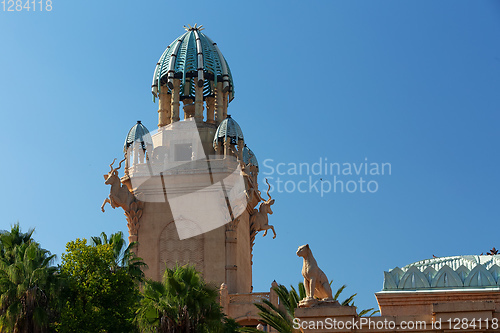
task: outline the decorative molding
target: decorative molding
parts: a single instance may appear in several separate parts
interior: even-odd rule
[[[126,217],[128,230],[129,230],[129,242],[133,242],[138,240],[139,221],[143,214],[144,202],[136,200],[130,205],[130,210],[123,212]]]
[[[430,286],[429,282],[424,274],[417,268],[413,266],[408,269],[399,282],[398,289],[410,289],[425,288],[429,288]]]
[[[469,275],[467,277],[464,281],[464,286],[469,287],[495,286],[497,284],[490,272],[482,265],[477,265],[474,269],[470,271]]]
[[[401,268],[397,267],[388,272],[384,272],[384,290],[417,290],[438,289],[461,288],[461,289],[474,288],[500,287],[500,255],[490,255],[486,256],[459,256],[428,259],[411,264]]]
[[[270,293],[268,292],[262,292],[261,293],[257,293],[235,294],[229,294],[229,303],[236,304],[252,304],[261,302],[264,300],[270,301]]]
[[[240,220],[240,217],[238,217],[236,218],[230,222],[226,224],[226,232],[235,231],[236,231]]]
[[[176,264],[184,265],[185,264],[190,264],[195,266],[197,270],[203,273],[204,269],[204,239],[203,235],[200,235],[182,240],[179,239],[175,222],[168,223],[159,235],[159,270],[158,274],[160,279],[162,277],[165,270],[165,266],[169,268],[174,268]],[[189,223],[186,220],[182,223]]]
[[[431,286],[433,288],[438,288],[459,287],[463,287],[463,282],[460,277],[450,266],[444,265],[437,273],[432,281]]]

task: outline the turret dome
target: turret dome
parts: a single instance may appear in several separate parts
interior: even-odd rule
[[[124,145],[124,152],[127,152],[127,149],[135,143],[139,143],[142,149],[145,150],[151,151],[153,144],[151,136],[148,130],[141,122],[142,121],[138,121],[129,131],[126,138]]]
[[[246,143],[243,149],[243,161],[245,164],[249,164],[250,163],[255,166],[258,167],[258,163],[257,159],[255,155],[251,149],[247,147]]]
[[[215,134],[213,144],[214,148],[216,147],[218,142],[225,142],[226,138],[230,138],[231,144],[237,144],[239,139],[244,141],[243,133],[238,123],[233,119],[232,119],[230,115],[227,115],[227,118],[222,121],[218,127]]]
[[[157,96],[161,89],[167,88],[170,91],[175,88],[173,82],[175,78],[181,80],[180,90],[181,94],[181,99],[188,98],[194,99],[195,95],[195,85],[203,89],[203,96],[214,96],[216,87],[218,82],[222,82],[222,91],[227,94],[230,102],[234,96],[234,88],[232,76],[228,65],[224,57],[218,47],[209,37],[202,33],[202,27],[195,24],[194,27],[184,27],[187,31],[169,45],[160,58],[156,66],[153,77],[152,88],[153,95]]]

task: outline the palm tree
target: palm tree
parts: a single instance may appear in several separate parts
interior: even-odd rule
[[[136,318],[142,332],[164,332],[173,333],[180,332],[184,333],[193,332],[225,332],[234,331],[235,323],[225,317],[217,300],[218,293],[216,289],[206,284],[193,266],[177,266],[173,269],[166,269],[162,282],[146,281],[144,288],[143,297]]]
[[[293,328],[293,322],[294,314],[299,302],[306,297],[306,293],[304,285],[301,281],[298,286],[298,292],[292,285],[290,291],[283,285],[279,285],[273,289],[276,293],[279,300],[280,306],[276,306],[267,300],[263,300],[262,303],[255,303],[255,306],[260,310],[259,315],[262,319],[263,323],[273,328],[280,333],[296,333],[301,331]],[[343,306],[354,306],[354,299],[357,294],[354,294],[339,303]],[[336,301],[347,286],[346,285],[342,285],[336,292],[333,297]],[[358,315],[361,316],[371,312],[370,316],[378,312],[372,308],[361,311]],[[254,328],[244,327],[239,329],[240,332],[262,332]],[[329,283],[332,284],[333,280]]]
[[[0,246],[2,250],[0,258],[0,331],[5,332],[46,332],[53,314],[50,305],[55,296],[54,292],[57,285],[55,273],[57,269],[51,265],[55,257],[47,250],[40,248],[39,244],[33,241],[31,237],[33,230],[25,234],[21,233],[19,225],[15,225],[10,232],[0,232]]]
[[[92,237],[92,245],[95,246],[104,244],[108,244],[112,245],[115,261],[115,267],[112,269],[126,268],[130,276],[137,282],[142,282],[144,278],[143,268],[148,265],[142,261],[142,258],[137,257],[133,251],[133,249],[137,244],[137,242],[131,242],[127,247],[123,232],[119,231],[119,232],[112,234],[108,237],[103,231],[100,237]]]
[[[21,232],[19,223],[17,223],[13,226],[12,226],[10,231],[5,231],[7,230],[0,231],[0,258],[8,258],[11,262],[13,259],[12,252],[16,246],[24,244],[28,244],[33,241],[32,236],[34,229],[31,229],[26,233]]]

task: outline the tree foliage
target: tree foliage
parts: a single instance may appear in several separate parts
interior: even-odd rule
[[[95,246],[106,244],[111,245],[114,259],[114,266],[111,268],[115,270],[122,269],[126,269],[129,275],[137,282],[142,282],[144,278],[143,268],[147,266],[142,260],[143,259],[136,256],[132,249],[137,245],[137,242],[131,242],[127,247],[123,232],[119,231],[119,232],[112,234],[108,237],[103,231],[99,237],[92,237],[92,245]]]
[[[143,298],[137,316],[137,321],[142,332],[164,332],[173,333],[180,332],[184,333],[197,332],[232,332],[237,326],[236,322],[226,319],[217,300],[218,293],[216,289],[206,284],[193,266],[178,266],[173,269],[166,269],[162,282],[147,281],[144,287]]]
[[[38,243],[34,242],[32,238],[33,230],[30,230],[26,233],[22,233],[18,223],[9,230],[0,232],[0,332],[47,332],[51,321],[55,314],[51,306],[52,302],[56,297],[56,267],[52,266],[55,255],[51,255],[49,251],[42,249]]]
[[[132,332],[136,330],[133,320],[139,298],[138,286],[126,269],[119,269],[116,264],[116,254],[113,244],[106,243],[90,246],[85,239],[68,242],[66,252],[62,257],[61,276],[67,283],[67,287],[63,296],[64,302],[62,306],[60,320],[57,326],[58,332]]]

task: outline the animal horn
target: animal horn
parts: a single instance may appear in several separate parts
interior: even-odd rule
[[[254,194],[255,192],[257,196],[259,200],[260,201],[264,201],[261,195],[259,190],[255,189]]]
[[[114,170],[113,169],[113,165],[116,160],[116,157],[110,165],[111,170],[109,171],[113,172]]]
[[[124,162],[126,158],[125,158],[119,162],[119,166],[112,171],[116,171],[120,169],[121,167],[122,162],[123,164],[123,160]]]
[[[271,200],[271,197],[269,193],[271,186],[268,181],[266,177],[266,182],[268,186],[268,189],[266,193],[269,198],[268,200]]]

